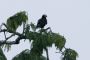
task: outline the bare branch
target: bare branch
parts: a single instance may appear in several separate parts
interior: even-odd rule
[[[5,29],[1,29],[0,32],[1,33],[2,32],[6,33],[4,32],[8,32],[13,34],[12,35],[8,37],[7,38],[5,33],[4,35],[5,35],[5,40],[0,41],[0,46],[2,46],[4,44],[11,44],[9,45],[15,44],[19,44],[20,40],[25,39],[27,39],[25,38],[27,37],[22,34],[18,32],[10,30]],[[9,39],[13,36],[16,35],[19,37],[14,41],[6,41]]]
[[[21,36],[23,35],[19,33],[11,30],[3,29],[1,31],[0,29],[0,33],[3,32],[7,32],[12,33],[19,36]]]
[[[7,37],[5,41],[6,41],[15,35],[15,34],[10,35],[12,36]]]
[[[6,39],[6,35],[4,31],[5,40]]]
[[[0,46],[2,46],[4,44],[10,44],[8,45],[19,44],[20,42],[20,40],[25,39],[27,38],[24,36],[20,36],[14,41],[8,41],[4,40],[0,41]],[[12,36],[12,35],[11,34],[11,36]]]
[[[4,23],[2,23],[2,27],[3,25],[8,29],[7,25]]]
[[[47,60],[49,60],[48,48],[45,48],[46,53],[47,57]]]
[[[2,28],[2,26],[4,26],[8,29],[7,25],[4,23],[3,22],[0,26],[0,31]]]

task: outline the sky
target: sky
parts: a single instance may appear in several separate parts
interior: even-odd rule
[[[79,55],[80,56],[76,59],[79,60],[90,60],[89,56],[90,46],[89,48],[90,42],[90,37],[89,39],[90,35],[90,0],[0,0],[0,24],[4,22],[6,22],[7,18],[20,11],[25,11],[23,10],[27,11],[29,19],[29,22],[27,23],[34,22],[32,23],[37,23],[37,21],[42,15],[43,14],[47,14],[48,18],[47,16],[48,23],[46,27],[51,27],[52,31],[58,33],[66,38],[66,46],[67,48],[71,48],[77,51]],[[13,45],[11,49],[12,50],[8,52],[4,51],[5,54],[8,60],[9,60],[13,59],[11,58],[18,54],[23,50],[25,49],[29,49],[30,47],[29,43],[27,40],[26,42],[20,41],[22,42],[18,45]],[[54,46],[51,48],[49,48],[49,54],[50,60],[60,60],[60,55],[55,53],[56,50]]]

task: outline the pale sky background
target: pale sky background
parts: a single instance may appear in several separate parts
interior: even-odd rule
[[[54,32],[60,33],[61,35],[65,36],[67,42],[66,43],[66,47],[71,48],[75,50],[79,53],[79,58],[78,56],[77,60],[90,60],[90,46],[89,48],[90,42],[90,0],[0,0],[0,25],[2,22],[6,22],[6,19],[11,16],[17,12],[22,11],[24,10],[28,12],[29,20],[29,22],[33,22],[36,23],[39,18],[40,18],[42,14],[47,14],[48,23],[47,27],[50,26]],[[6,57],[7,55],[8,60],[11,60],[12,58],[13,57],[19,53],[23,50],[28,48],[29,50],[29,45],[27,40],[25,43],[22,41],[21,41],[20,45],[12,46],[12,47],[11,51],[7,52],[5,52]],[[49,49],[50,60],[60,60],[60,58],[59,54],[55,54],[55,47],[51,48],[53,49]]]

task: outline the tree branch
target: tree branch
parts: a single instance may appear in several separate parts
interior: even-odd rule
[[[4,31],[5,40],[6,39],[6,35]]]
[[[12,33],[19,36],[21,36],[23,35],[19,33],[11,30],[3,29],[1,31],[0,29],[0,33],[3,32],[7,32]]]
[[[12,33],[12,35],[6,38],[6,34],[5,36],[5,40],[0,41],[0,46],[4,44],[11,44],[9,45],[15,44],[19,44],[20,40],[22,39],[26,39],[26,35],[25,37],[24,35],[14,31],[5,29],[1,29],[3,30],[0,30],[0,34],[2,32],[7,32]],[[6,41],[13,36],[16,35],[19,37],[14,41]]]
[[[46,47],[45,49],[47,57],[47,60],[49,60],[49,58],[48,49]]]
[[[6,41],[11,38],[11,37],[15,35],[15,34],[10,35],[12,36],[7,37],[5,41]]]
[[[24,36],[20,36],[14,41],[5,41],[7,40],[2,41],[4,40],[0,41],[0,46],[2,46],[4,44],[9,44],[10,45],[15,44],[19,44],[20,42],[20,40],[25,39],[27,38]]]

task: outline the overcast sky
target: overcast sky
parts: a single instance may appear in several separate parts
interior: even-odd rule
[[[61,35],[65,36],[66,40],[67,40],[66,45],[66,47],[71,48],[77,51],[79,54],[78,60],[90,60],[90,46],[89,48],[90,42],[90,0],[0,0],[0,25],[2,22],[6,22],[6,19],[11,16],[17,12],[22,11],[24,10],[28,12],[29,20],[29,22],[32,22],[36,23],[39,18],[40,18],[42,14],[47,14],[48,23],[47,27],[50,26],[54,32],[60,33]],[[15,45],[17,46],[12,47],[11,51],[7,53],[6,51],[5,53],[7,57],[8,59],[9,60],[13,59],[11,58],[13,57],[19,53],[23,50],[27,48],[29,49],[29,44],[27,44],[28,42],[27,40],[25,43],[22,41],[21,41],[20,45]],[[59,54],[55,54],[55,47],[51,48],[53,49],[49,49],[50,60],[60,60]]]

